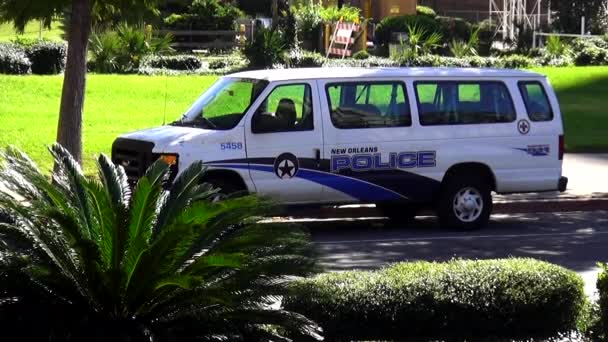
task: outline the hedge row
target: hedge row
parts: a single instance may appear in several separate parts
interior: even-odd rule
[[[26,45],[9,43],[4,43],[0,44],[0,73],[7,74],[27,74],[31,73],[38,74],[54,74],[61,73],[65,68],[67,52],[67,48],[65,43],[52,42],[48,41],[40,41],[35,43]]]
[[[558,266],[531,259],[508,259],[504,260],[470,261],[458,260],[445,263],[418,262],[398,264],[377,272],[357,272],[331,273],[298,282],[294,285],[292,295],[284,299],[285,308],[305,315],[322,325],[326,340],[375,340],[444,339],[453,340],[491,338],[544,338],[574,330],[586,304],[582,279],[575,273]]]

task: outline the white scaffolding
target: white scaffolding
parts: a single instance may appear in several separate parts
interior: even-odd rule
[[[542,11],[542,0],[489,0],[489,15],[490,21],[497,20],[497,25],[496,34],[502,34],[503,40],[509,39],[511,40],[515,39],[517,32],[517,26],[521,25],[526,28],[536,31],[539,27],[541,23]],[[550,21],[550,11],[548,8],[547,13],[547,20]],[[534,4],[530,8],[529,4]]]

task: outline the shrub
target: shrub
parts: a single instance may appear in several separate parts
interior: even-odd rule
[[[267,68],[272,66],[272,65],[281,63],[287,48],[279,31],[276,30],[260,28],[256,32],[254,39],[248,42],[243,49],[243,53],[249,61],[251,67],[258,68]]]
[[[601,269],[596,284],[599,296],[598,305],[599,303],[599,324],[600,332],[604,337],[608,337],[608,264],[604,263],[599,264]]]
[[[398,264],[377,272],[350,272],[325,274],[315,278],[298,282],[294,287],[291,295],[285,301],[286,308],[303,314],[321,324],[327,340],[380,340],[437,339],[448,338],[452,340],[491,338],[548,337],[558,333],[575,329],[585,303],[582,279],[573,272],[558,266],[531,259],[509,259],[503,260],[469,261],[458,260],[445,263],[434,263],[422,262]]]
[[[360,60],[364,60],[369,58],[370,56],[370,55],[367,51],[363,50],[359,51],[354,54],[353,54],[352,58]]]
[[[442,31],[437,22],[432,18],[422,15],[405,15],[403,16],[386,17],[377,25],[375,33],[377,42],[380,45],[386,45],[390,42],[392,34],[396,32],[408,32],[408,27],[416,26],[423,30],[428,34],[431,34]]]
[[[157,68],[163,68],[173,70],[196,70],[202,68],[202,63],[200,59],[196,56],[192,55],[174,55],[172,56],[149,56],[145,58],[142,62],[142,66],[146,67]]]
[[[323,65],[323,67],[357,67],[361,68],[378,67],[394,67],[399,66],[399,62],[391,59],[378,57],[374,56],[370,56],[370,58],[364,60],[348,59],[327,59]]]
[[[416,8],[417,15],[422,15],[427,16],[433,18],[433,19],[437,17],[436,11],[431,8],[426,6],[417,5]]]
[[[8,336],[19,336],[27,341],[55,340],[62,341],[248,341],[265,340],[284,341],[286,333],[319,338],[317,326],[303,316],[273,307],[273,299],[288,294],[290,278],[310,275],[316,268],[308,235],[297,226],[281,224],[259,224],[259,218],[268,212],[270,203],[255,196],[235,196],[218,200],[217,189],[205,183],[203,162],[195,162],[178,175],[174,182],[169,181],[171,166],[160,160],[154,162],[132,189],[122,167],[115,166],[109,158],[103,155],[98,158],[98,177],[86,177],[77,162],[65,149],[56,144],[51,149],[56,167],[50,177],[38,168],[26,154],[13,148],[7,148],[0,152],[0,180],[15,196],[2,193],[0,205],[14,220],[8,225],[2,224],[0,269],[1,293],[0,310],[0,329]],[[32,322],[36,322],[36,329],[26,329]]]
[[[188,8],[187,13],[174,13],[165,18],[164,22],[167,28],[179,30],[229,30],[233,29],[235,20],[244,14],[229,1],[211,0],[194,0]]]
[[[467,21],[461,18],[451,17],[444,17],[440,16],[436,18],[441,32],[446,42],[449,42],[455,40],[468,41],[473,29],[471,24]]]
[[[361,17],[361,8],[345,5],[340,8],[338,6],[332,5],[333,6],[322,7],[320,10],[320,15],[322,20],[327,23],[333,23],[337,22],[341,19],[345,22],[356,22],[360,21]]]
[[[129,26],[125,24],[120,24],[115,31],[113,30],[108,30],[100,32],[94,32],[90,38],[90,52],[92,60],[93,71],[104,73],[124,73],[135,72],[139,69],[141,61],[148,55],[161,54],[168,53],[173,51],[170,46],[173,38],[169,35],[158,37],[153,36],[151,26],[142,27],[140,26]]]
[[[522,69],[531,67],[536,64],[534,60],[526,56],[520,55],[511,55],[509,56],[501,57],[500,62],[501,60],[502,67],[509,69]]]
[[[33,74],[40,74],[44,75],[61,73],[65,68],[67,53],[67,47],[65,43],[45,41],[41,41],[28,47],[27,47],[25,51],[32,64],[31,68]]]
[[[323,7],[321,3],[313,0],[313,1],[301,3],[294,7],[294,13],[296,18],[297,26],[301,36],[301,39],[306,40],[314,39],[318,35],[322,22],[320,12]]]
[[[31,72],[31,63],[23,49],[13,44],[0,43],[0,74],[15,74],[19,75],[23,74],[27,74]]]
[[[318,53],[299,49],[295,49],[286,54],[284,62],[287,67],[295,68],[304,67],[321,67],[325,62],[326,58]]]

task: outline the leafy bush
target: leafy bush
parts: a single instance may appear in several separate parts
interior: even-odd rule
[[[391,59],[378,57],[374,56],[370,56],[370,58],[362,60],[350,59],[327,59],[323,65],[323,67],[357,67],[361,68],[380,67],[394,67],[399,66],[399,62]]]
[[[167,28],[178,30],[229,30],[234,29],[235,20],[244,15],[241,11],[229,1],[211,0],[195,0],[189,5],[186,13],[174,13],[165,18],[164,22]]]
[[[599,303],[599,332],[604,338],[608,338],[608,264],[604,263],[599,264],[601,270],[598,276],[597,282],[596,284],[599,296],[598,305]]]
[[[508,259],[503,260],[469,261],[458,260],[445,263],[434,263],[422,262],[398,264],[378,272],[365,272],[357,271],[325,274],[315,278],[298,282],[294,287],[291,295],[285,301],[286,308],[303,314],[322,324],[326,340],[429,340],[445,338],[449,340],[471,340],[490,338],[550,337],[558,333],[575,329],[585,303],[582,279],[575,273],[558,266],[531,259]]]
[[[494,40],[494,35],[496,31],[496,21],[491,21],[486,19],[477,25],[477,27],[479,30],[479,47],[478,51],[479,55],[484,56],[490,56],[491,50]]]
[[[279,31],[270,29],[260,28],[256,32],[253,40],[248,42],[243,49],[243,53],[250,63],[250,66],[256,68],[267,68],[282,62],[285,53],[287,49],[282,36]]]
[[[567,44],[563,42],[560,36],[552,35],[547,38],[546,46],[546,50],[550,57],[557,57],[562,56],[569,53],[569,48]]]
[[[142,66],[146,67],[155,68],[163,68],[173,70],[196,70],[202,68],[202,63],[200,59],[196,56],[192,55],[174,55],[172,56],[151,56],[145,57],[142,62]]]
[[[341,19],[345,22],[359,22],[361,18],[361,8],[345,5],[340,8],[334,4],[330,6],[320,8],[320,15],[323,21],[327,23],[333,23],[337,22]]]
[[[67,53],[67,47],[65,43],[45,41],[41,41],[26,48],[26,53],[32,64],[31,68],[33,74],[40,74],[44,75],[61,73],[65,68]]]
[[[323,66],[325,62],[326,58],[319,53],[303,50],[298,49],[294,49],[289,52],[286,56],[284,61],[287,67],[294,68],[319,67]]]
[[[602,39],[577,39],[572,44],[572,49],[574,52],[575,64],[580,66],[597,65],[608,65],[608,44]]]
[[[352,58],[360,60],[364,60],[369,58],[370,56],[370,55],[367,51],[363,50],[359,51],[354,54],[353,54]]]
[[[398,32],[408,32],[408,27],[415,26],[424,31],[429,35],[441,31],[441,28],[435,20],[427,16],[421,15],[405,15],[403,16],[393,16],[384,18],[377,26],[375,32],[377,43],[380,45],[387,45],[391,40],[391,34]]]
[[[407,40],[401,42],[397,50],[391,52],[391,58],[399,59],[401,60],[414,59],[422,55],[426,55],[431,53],[440,46],[442,37],[440,33],[436,32],[429,33],[417,25],[410,25],[407,27],[408,33]]]
[[[416,8],[417,15],[422,15],[427,16],[433,18],[433,19],[437,17],[436,11],[431,8],[426,6],[418,5]]]
[[[450,42],[455,40],[464,41],[468,41],[472,33],[473,28],[471,24],[467,21],[461,18],[451,17],[444,17],[440,16],[436,18],[441,32],[446,42]]]
[[[23,74],[27,74],[31,72],[31,63],[23,49],[13,44],[5,43],[0,43],[0,74],[15,74],[19,75]]]
[[[308,2],[308,1],[299,4],[294,7],[294,12],[296,19],[298,29],[301,35],[301,39],[306,40],[315,39],[319,33],[323,20],[320,13],[323,7],[320,1],[319,2],[313,1]]]
[[[139,68],[141,62],[145,56],[157,54],[158,55],[173,52],[170,46],[172,41],[172,35],[167,35],[160,37],[154,37],[150,26],[143,27],[129,26],[125,24],[120,24],[115,31],[113,30],[108,30],[101,32],[95,32],[91,35],[90,42],[90,52],[92,59],[93,71],[104,73],[123,73],[136,72]]]
[[[511,55],[509,56],[501,57],[501,62],[503,67],[509,69],[523,69],[532,67],[536,64],[534,60],[526,56],[520,55]]]
[[[217,189],[203,182],[205,169],[202,162],[194,163],[169,184],[170,166],[161,161],[154,162],[132,191],[123,168],[115,166],[105,155],[98,159],[98,177],[86,177],[77,162],[58,144],[51,148],[56,167],[51,177],[39,170],[29,157],[11,147],[0,153],[0,177],[6,187],[19,196],[0,192],[0,208],[14,218],[13,223],[1,225],[0,246],[0,295],[11,300],[0,300],[0,327],[3,333],[30,341],[54,339],[60,341],[148,341],[253,340],[284,341],[282,334],[318,337],[316,325],[301,315],[273,307],[273,299],[288,294],[288,277],[309,275],[316,268],[308,235],[295,226],[259,224],[259,218],[267,212],[270,204],[254,196],[217,199]],[[32,322],[36,322],[36,329],[31,329]]]
[[[478,55],[477,50],[479,46],[479,29],[474,29],[471,33],[468,41],[454,40],[451,42],[449,47],[451,52],[452,56],[459,58],[470,56],[474,56]]]

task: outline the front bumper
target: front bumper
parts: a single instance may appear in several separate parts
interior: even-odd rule
[[[565,192],[567,188],[568,182],[568,178],[566,177],[560,177],[558,185],[558,190],[561,192]]]

